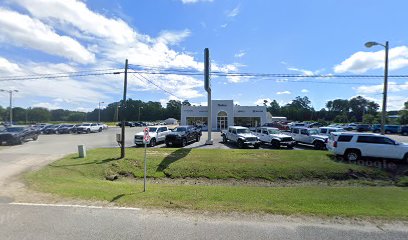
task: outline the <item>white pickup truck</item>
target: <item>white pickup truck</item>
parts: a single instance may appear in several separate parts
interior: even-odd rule
[[[326,135],[321,135],[318,129],[301,127],[295,127],[291,128],[290,134],[294,140],[298,143],[301,143],[309,145],[313,145],[316,150],[322,150],[326,149],[326,144],[328,140],[328,136]]]
[[[148,146],[153,147],[157,144],[155,143],[164,142],[166,137],[170,132],[171,134],[171,130],[169,130],[167,126],[151,126],[147,128],[149,129],[150,142],[148,144]],[[134,137],[134,142],[136,146],[143,146],[144,144],[143,142],[144,132],[138,132]]]
[[[102,131],[102,127],[96,123],[84,123],[82,124],[76,128],[76,132],[79,133],[87,133],[96,132],[100,132]]]
[[[259,148],[261,143],[258,137],[251,133],[251,132],[248,128],[240,126],[230,126],[227,130],[223,131],[221,135],[223,139],[223,142],[226,143],[229,141],[233,142],[237,144],[239,148],[243,148],[247,146],[252,146],[256,149],[258,149]]]
[[[268,127],[260,127],[255,130],[254,135],[255,135],[259,138],[262,143],[267,144],[271,144],[273,148],[278,148],[278,150],[281,146],[285,146],[288,148],[293,148],[296,144],[296,143],[292,137],[286,134],[283,134],[278,128]]]

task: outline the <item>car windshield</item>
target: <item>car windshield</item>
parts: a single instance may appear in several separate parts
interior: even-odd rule
[[[237,133],[250,133],[250,130],[245,128],[246,129],[237,129]]]
[[[90,126],[92,124],[83,124],[80,126]]]
[[[311,129],[313,130],[309,130],[309,134],[312,135],[320,134],[318,133],[320,132],[316,129]]]
[[[174,129],[173,132],[185,132],[186,130],[186,128],[184,127],[178,127]]]
[[[280,131],[276,129],[268,129],[268,133],[271,134],[280,134]]]
[[[157,128],[155,127],[151,127],[150,129],[149,127],[149,132],[156,132]]]
[[[73,127],[75,125],[65,125],[65,127]]]
[[[6,132],[20,132],[24,130],[24,128],[22,127],[10,127],[12,128],[8,128],[7,127]]]

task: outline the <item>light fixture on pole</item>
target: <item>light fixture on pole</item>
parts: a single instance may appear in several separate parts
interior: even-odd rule
[[[140,109],[143,109],[143,107],[139,107],[139,111],[138,120],[140,123]]]
[[[12,120],[13,116],[12,111],[12,98],[13,92],[18,92],[18,90],[8,90],[0,89],[1,92],[8,92],[10,96],[10,123],[12,126]]]
[[[98,122],[100,122],[100,115],[101,107],[101,103],[103,104],[105,102],[101,101],[103,102],[100,102],[98,104]]]
[[[387,40],[385,43],[385,45],[380,43],[374,42],[369,42],[365,43],[366,48],[370,48],[377,45],[383,46],[385,49],[385,58],[384,77],[383,97],[382,111],[381,122],[381,134],[384,135],[385,129],[384,131],[384,127],[386,120],[386,108],[387,98],[388,78],[388,60],[389,44]]]

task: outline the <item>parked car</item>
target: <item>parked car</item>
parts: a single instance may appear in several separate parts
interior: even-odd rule
[[[135,127],[135,123],[134,122],[126,121],[125,122],[125,126],[134,127]],[[122,122],[118,122],[117,125],[117,126],[121,127],[122,126]]]
[[[390,134],[392,133],[397,134],[401,131],[401,127],[398,125],[384,125],[384,131],[386,134]],[[381,131],[381,124],[374,124],[372,127],[372,131],[375,133],[380,133]]]
[[[269,127],[278,128],[280,130],[284,131],[289,130],[289,126],[275,121],[276,122],[266,123],[261,126],[264,127]]]
[[[153,147],[157,144],[155,143],[164,142],[165,140],[167,135],[171,133],[167,126],[152,126],[148,127],[149,131],[150,141],[149,140],[148,146]],[[143,140],[144,136],[144,132],[138,132],[134,137],[134,142],[136,146],[142,146],[144,145]]]
[[[59,124],[55,125],[50,125],[50,126],[43,129],[42,132],[44,134],[55,134],[57,133],[57,129],[62,126],[60,125],[62,124]]]
[[[56,133],[61,134],[73,133],[74,131],[74,129],[75,125],[71,124],[65,124],[60,127],[56,129]]]
[[[76,132],[79,133],[86,133],[97,132],[101,132],[103,128],[96,123],[85,123],[83,124],[82,124],[76,128]]]
[[[349,161],[355,161],[363,157],[370,157],[402,160],[408,163],[408,144],[404,143],[400,143],[388,137],[382,135],[371,133],[360,133],[346,132],[344,133],[332,133],[327,143],[327,147],[334,155],[339,156],[344,156],[345,159]]]
[[[404,125],[406,126],[401,126],[401,132],[400,130],[401,135],[407,136],[408,134],[408,125]]]
[[[223,139],[223,142],[226,143],[229,141],[237,144],[239,148],[243,148],[248,146],[252,146],[256,149],[260,147],[261,142],[259,138],[253,134],[251,132],[248,128],[240,126],[230,126],[227,130],[223,131],[221,135]]]
[[[193,142],[198,142],[200,139],[201,135],[199,130],[193,126],[179,126],[174,129],[173,129],[171,133],[167,134],[165,138],[165,143],[167,147],[175,146],[179,146],[183,147],[187,145],[188,143]]]
[[[4,143],[11,145],[21,144],[25,141],[29,139],[31,139],[35,141],[37,140],[39,135],[37,130],[34,130],[30,128],[22,127],[9,127],[0,132],[0,146]]]
[[[344,132],[345,130],[343,128],[339,127],[320,127],[319,130],[319,135],[325,135],[329,136],[331,134],[329,133],[336,132]]]
[[[366,132],[371,130],[371,125],[367,124],[359,124],[356,126],[356,130],[359,132]]]
[[[297,143],[301,143],[309,145],[313,145],[316,150],[322,150],[326,148],[326,144],[328,137],[327,135],[320,135],[318,129],[315,129],[303,127],[293,127],[290,132],[290,134]]]
[[[293,148],[296,144],[296,143],[292,137],[288,135],[282,133],[278,128],[264,127],[260,127],[255,130],[254,135],[258,137],[262,144],[271,144],[273,148],[278,148],[278,150],[281,146],[285,146],[288,148]]]

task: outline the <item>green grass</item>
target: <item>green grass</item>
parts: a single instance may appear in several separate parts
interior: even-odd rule
[[[332,161],[325,151],[279,151],[263,150],[255,151],[251,150],[197,149],[148,149],[147,154],[148,169],[147,176],[157,178],[167,177],[172,178],[196,178],[200,177],[212,179],[264,179],[268,180],[285,179],[295,180],[306,179],[348,179],[350,169],[354,172],[378,179],[386,178],[387,174],[381,170]],[[140,148],[127,149],[127,158],[119,160],[114,160],[119,154],[117,149],[100,149],[89,151],[87,159],[79,159],[72,155],[50,165],[47,169],[57,173],[62,169],[62,174],[80,171],[86,176],[103,178],[107,175],[115,174],[121,172],[129,172],[138,177],[143,177],[143,159],[144,149]]]
[[[114,159],[119,153],[117,149],[99,149],[89,151],[87,159],[79,159],[72,155],[64,158],[36,172],[26,174],[26,180],[33,189],[56,194],[64,197],[110,201],[122,206],[147,207],[158,207],[215,211],[229,211],[262,212],[285,214],[306,214],[330,216],[352,216],[408,219],[408,188],[347,186],[336,187],[324,186],[262,187],[238,186],[199,186],[149,183],[147,192],[142,192],[143,186],[140,181],[134,181],[123,179],[113,182],[105,180],[105,176],[120,171],[131,171],[137,176],[142,176],[143,158],[143,149],[129,149],[127,153],[128,159],[118,160]],[[276,151],[270,150],[262,151],[246,150],[162,149],[148,149],[148,173],[150,177],[163,178],[168,175],[174,178],[183,177],[232,178],[243,179],[247,178],[278,179],[314,179],[318,177],[322,179],[341,178],[351,169],[375,177],[382,178],[387,174],[375,169],[331,161],[324,151]]]

